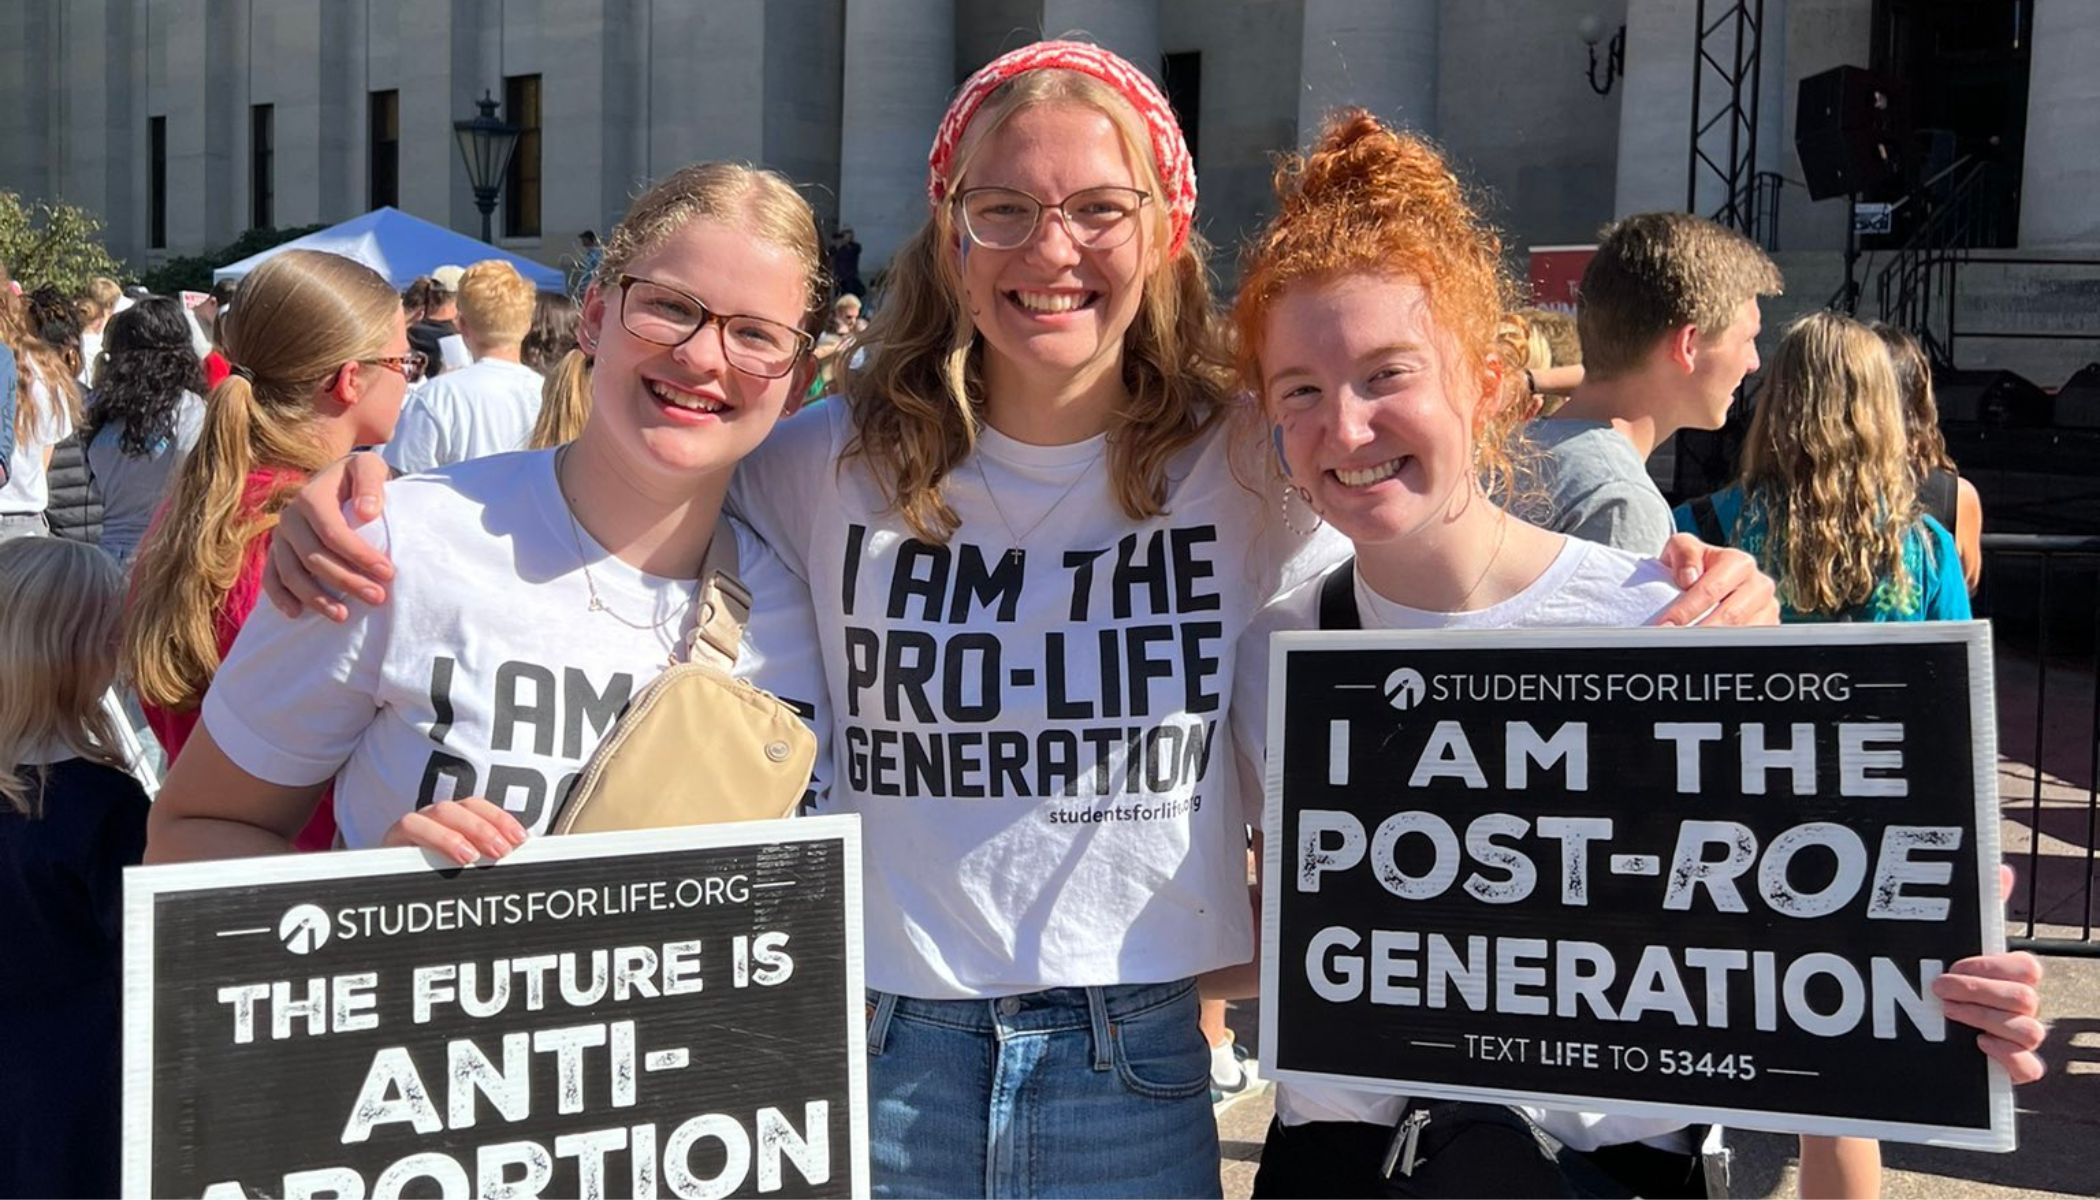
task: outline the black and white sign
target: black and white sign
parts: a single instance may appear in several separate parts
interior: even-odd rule
[[[2003,948],[1989,634],[1982,622],[1719,631],[1602,630],[1460,634],[1286,633],[1273,639],[1265,848],[1263,1066],[1280,1080],[1319,1080],[1383,1091],[1687,1119],[1778,1131],[1855,1135],[2003,1150],[2013,1148],[2011,1085],[1963,1027],[1946,1022],[1929,982],[1962,957]]]
[[[851,816],[535,839],[493,868],[434,870],[418,850],[375,850],[130,869],[125,880],[125,1193],[131,1195],[331,1197],[866,1195],[868,1190],[858,822]]]

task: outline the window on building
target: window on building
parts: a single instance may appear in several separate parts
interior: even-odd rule
[[[164,249],[167,244],[167,118],[163,116],[149,117],[149,249]]]
[[[396,89],[370,92],[368,104],[368,208],[399,205],[399,94]]]
[[[503,118],[521,130],[505,179],[503,232],[506,237],[537,237],[541,230],[541,75],[506,76]]]
[[[1163,90],[1178,120],[1190,152],[1192,164],[1200,171],[1199,127],[1202,75],[1201,52],[1164,53],[1161,64]]]
[[[254,228],[270,228],[274,226],[274,105],[265,104],[251,106],[251,153],[250,176],[251,204],[250,226]]]

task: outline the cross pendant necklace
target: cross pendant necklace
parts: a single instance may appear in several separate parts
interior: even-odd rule
[[[1080,483],[1090,476],[1094,465],[1101,460],[1097,457],[1089,461],[1087,465],[1046,509],[1028,529],[1017,534],[1006,515],[983,467],[981,458],[973,454],[972,459],[988,497],[1001,524],[1009,535],[1010,544],[1004,559],[1009,565],[1025,571],[1025,551],[1023,544],[1068,500]]]

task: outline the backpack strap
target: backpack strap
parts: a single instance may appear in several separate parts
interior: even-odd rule
[[[726,519],[719,520],[703,563],[695,623],[686,645],[686,661],[702,661],[726,671],[733,669],[739,657],[743,630],[750,618],[753,598],[738,576],[739,558],[735,532]]]
[[[1323,630],[1357,630],[1363,628],[1354,592],[1355,574],[1353,556],[1330,572],[1321,583],[1319,601],[1319,627]]]
[[[1730,544],[1728,533],[1722,524],[1710,496],[1701,496],[1689,501],[1689,508],[1699,531],[1700,539],[1711,545],[1725,547]]]

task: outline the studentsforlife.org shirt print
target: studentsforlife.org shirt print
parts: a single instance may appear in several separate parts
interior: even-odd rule
[[[1030,446],[984,429],[978,452],[948,477],[944,493],[963,525],[945,545],[918,540],[870,479],[865,459],[842,457],[852,433],[848,407],[833,403],[786,421],[739,471],[731,502],[810,585],[834,721],[828,810],[864,814],[869,985],[921,998],[964,998],[1066,986],[1167,981],[1247,959],[1253,945],[1244,878],[1247,820],[1224,741],[1238,633],[1282,582],[1338,558],[1338,542],[1292,536],[1272,522],[1275,507],[1233,476],[1230,428],[1223,421],[1171,463],[1166,514],[1133,523],[1114,500],[1104,438],[1057,447]]]
[[[690,623],[695,581],[648,576],[615,559],[572,523],[555,478],[553,450],[480,458],[389,484],[385,517],[359,530],[398,567],[388,602],[372,608],[353,601],[345,625],[310,617],[288,619],[264,604],[250,617],[206,695],[202,719],[229,758],[253,775],[286,787],[334,779],[336,815],[347,847],[375,847],[398,818],[432,802],[481,795],[503,806],[535,833],[544,832],[581,769],[628,703],[666,667]],[[822,707],[821,676],[804,651],[815,637],[805,588],[747,529],[725,520],[720,533],[738,537],[741,578],[755,599],[736,672],[809,714]],[[610,612],[589,608],[593,588]],[[819,717],[820,775],[826,722]]]

